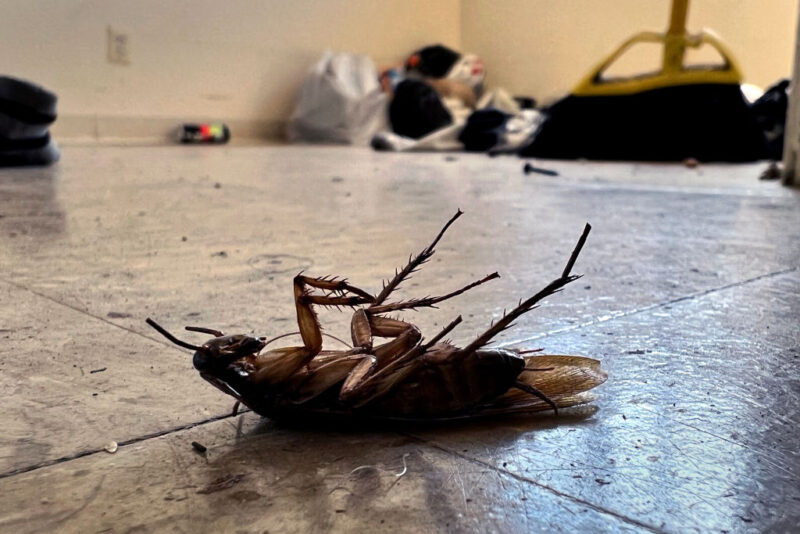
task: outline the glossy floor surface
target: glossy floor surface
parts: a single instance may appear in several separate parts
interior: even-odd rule
[[[523,173],[521,159],[459,154],[386,154],[351,148],[269,147],[65,147],[61,163],[50,169],[0,169],[0,532],[50,532],[790,532],[800,523],[800,192],[757,179],[764,165],[700,166],[535,162],[561,173],[556,177]],[[443,238],[436,255],[403,289],[406,297],[440,294],[496,270],[503,277],[432,309],[406,315],[430,336],[460,313],[465,320],[450,336],[460,345],[559,274],[586,220],[595,227],[574,270],[585,275],[504,333],[497,344],[598,357],[610,376],[593,405],[569,412],[446,425],[349,428],[279,425],[249,412],[231,416],[232,400],[199,378],[187,350],[172,345],[144,324],[149,315],[174,332],[189,324],[271,336],[296,330],[291,280],[301,269],[312,275],[340,274],[370,291],[428,242],[458,207],[466,213]],[[328,332],[348,338],[349,312],[325,311],[320,317]],[[183,332],[181,336],[198,343],[204,336]]]

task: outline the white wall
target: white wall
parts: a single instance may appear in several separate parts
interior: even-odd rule
[[[515,94],[525,94],[544,102],[570,91],[581,78],[626,38],[642,30],[665,31],[669,21],[671,0],[617,0],[609,1],[587,0],[462,0],[461,39],[463,49],[480,55],[486,63],[488,84],[507,88]],[[691,0],[687,26],[690,32],[707,26],[722,36],[741,65],[748,83],[765,86],[791,74],[798,0]],[[644,57],[634,55],[624,71],[649,70]]]
[[[416,48],[438,41],[459,48],[460,0],[158,0],[3,0],[0,10],[0,72],[33,80],[57,92],[61,117],[53,130],[64,135],[97,133],[102,136],[146,131],[147,122],[166,126],[181,120],[221,119],[230,122],[255,121],[272,131],[289,115],[297,88],[306,71],[325,48],[370,54],[378,64],[400,61]],[[129,33],[131,64],[126,66],[106,62],[106,26]]]

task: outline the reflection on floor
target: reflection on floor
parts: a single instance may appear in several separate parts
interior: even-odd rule
[[[800,192],[756,179],[764,165],[698,167],[535,161],[560,175],[523,174],[523,160],[460,154],[380,154],[353,148],[267,147],[65,147],[61,163],[51,169],[0,169],[0,532],[255,532],[392,530],[410,532],[791,531],[800,519],[800,365]],[[419,251],[458,207],[467,212],[443,239],[435,257],[402,288],[409,297],[442,293],[497,270],[503,278],[410,317],[429,336],[460,313],[465,320],[450,336],[460,344],[557,275],[586,220],[595,227],[574,270],[586,276],[521,319],[497,343],[600,358],[610,377],[594,405],[555,417],[544,415],[446,425],[360,429],[279,425],[248,412],[231,417],[232,400],[208,385],[193,370],[188,352],[166,342],[143,322],[148,315],[175,331],[189,324],[271,336],[296,330],[290,279],[298,272],[342,275],[372,292],[413,252]],[[349,313],[323,312],[320,317],[328,332],[348,338]],[[113,455],[103,448],[116,441]]]

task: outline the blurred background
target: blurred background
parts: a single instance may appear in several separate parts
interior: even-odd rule
[[[304,76],[326,49],[366,54],[381,68],[402,62],[415,50],[435,42],[480,57],[486,66],[486,85],[503,87],[515,95],[527,95],[544,104],[569,91],[588,70],[629,35],[642,29],[665,30],[671,3],[634,0],[596,1],[492,0],[305,0],[301,2],[236,0],[220,1],[31,0],[4,2],[0,12],[0,63],[4,74],[31,80],[59,94],[59,118],[51,130],[59,141],[86,138],[161,138],[181,121],[210,119],[226,121],[239,137],[281,138]],[[705,0],[691,3],[688,26],[691,31],[710,26],[726,40],[742,67],[746,82],[764,87],[791,75],[797,8],[796,0]],[[656,63],[658,50],[650,57],[646,51],[630,55],[620,67],[637,73]]]

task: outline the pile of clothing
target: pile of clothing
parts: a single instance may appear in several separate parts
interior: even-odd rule
[[[482,60],[473,54],[462,54],[442,45],[432,45],[412,53],[403,65],[390,68],[379,74],[370,59],[365,56],[326,53],[306,78],[288,128],[288,139],[294,142],[333,142],[355,144],[369,144],[377,150],[409,151],[427,150],[514,151],[527,140],[543,119],[530,98],[513,98],[503,89],[484,90],[485,70]]]
[[[484,90],[485,68],[480,58],[473,54],[461,54],[442,45],[433,45],[414,52],[406,61],[403,67],[387,70],[381,75],[382,86],[391,97],[389,108],[390,131],[381,132],[373,137],[371,144],[375,149],[400,151],[423,150],[514,151],[529,137],[543,119],[533,108],[534,102],[529,98],[513,98],[505,90],[497,88],[490,91]]]
[[[60,151],[49,135],[49,127],[56,119],[56,108],[57,98],[55,94],[37,85],[23,80],[0,75],[0,166],[50,165],[60,158]]]

